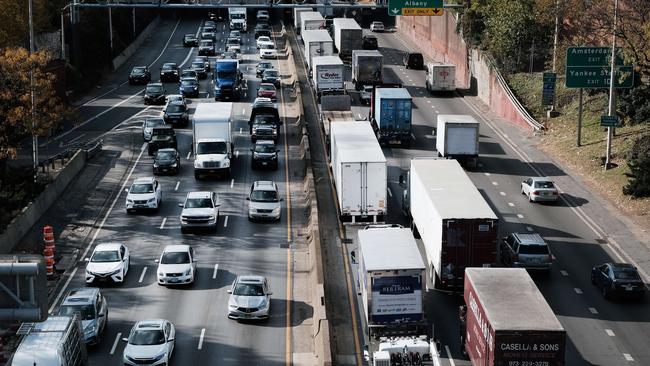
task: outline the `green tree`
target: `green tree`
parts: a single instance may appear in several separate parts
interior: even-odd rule
[[[629,178],[628,184],[623,188],[623,193],[637,198],[646,197],[650,197],[650,135],[645,135],[637,140],[630,151],[627,162],[631,172],[627,174]]]

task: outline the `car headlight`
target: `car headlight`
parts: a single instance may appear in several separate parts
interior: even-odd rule
[[[156,198],[152,198],[148,200],[147,203],[154,203],[156,200]]]
[[[162,272],[158,272],[158,276],[160,277],[164,277],[164,273]]]
[[[177,163],[173,163],[171,166],[171,167],[175,168],[179,165]]]
[[[210,217],[209,215],[209,221],[213,221],[216,220],[216,216],[215,215],[211,215]]]
[[[125,200],[127,201],[127,204],[133,204],[133,200],[129,199]]]
[[[153,166],[154,168],[158,168],[159,166],[159,164],[155,162],[154,162]]]
[[[280,213],[281,209],[280,207],[277,207],[273,209],[273,213],[275,214]]]
[[[254,158],[258,158],[259,156],[260,155],[256,152],[254,152],[253,155]]]
[[[153,362],[156,362],[162,359],[166,356],[166,353],[161,353],[163,354],[158,355],[153,358]]]
[[[228,305],[229,309],[233,309],[233,310],[238,308],[239,307],[235,304],[230,304]]]
[[[194,168],[200,168],[202,167],[202,163],[199,161],[194,161]]]
[[[226,168],[230,167],[230,162],[229,160],[225,160],[222,165],[225,169]]]
[[[191,268],[189,268],[184,272],[184,276],[186,276],[190,275],[191,271]]]

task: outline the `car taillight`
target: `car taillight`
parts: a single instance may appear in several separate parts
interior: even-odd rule
[[[551,193],[553,194],[551,195],[558,195],[559,193],[555,191]]]
[[[537,191],[533,191],[532,194],[534,195],[538,195],[541,193]]]

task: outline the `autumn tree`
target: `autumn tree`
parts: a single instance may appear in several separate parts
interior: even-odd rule
[[[68,109],[57,97],[53,86],[54,75],[45,71],[50,58],[49,54],[45,51],[40,51],[30,54],[25,48],[5,48],[0,51],[0,159],[12,158],[16,156],[16,153],[21,141],[35,133],[40,136],[48,135],[68,113]],[[32,115],[32,106],[30,72],[33,72],[34,106]]]

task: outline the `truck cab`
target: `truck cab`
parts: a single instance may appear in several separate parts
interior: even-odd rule
[[[204,176],[209,175],[222,175],[228,178],[231,173],[231,163],[233,147],[231,126],[232,118],[232,103],[221,103],[199,103],[194,114],[193,121],[193,143],[192,147],[194,156],[194,173],[196,179],[200,179]]]
[[[254,142],[259,139],[266,140],[272,140],[277,143],[279,134],[279,126],[282,124],[279,115],[277,107],[273,104],[269,98],[258,98],[255,103],[254,102],[249,122],[249,129],[252,141]]]
[[[247,15],[246,8],[229,8],[229,20],[230,30],[239,30],[245,32],[247,31]]]
[[[231,59],[216,60],[216,69],[214,83],[214,89],[215,101],[228,99],[235,100],[239,100],[241,96],[242,88],[244,81],[243,76],[239,68],[239,60]]]

